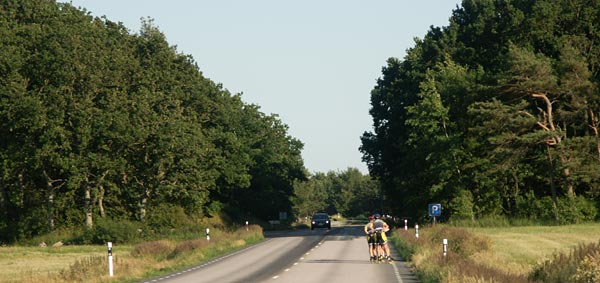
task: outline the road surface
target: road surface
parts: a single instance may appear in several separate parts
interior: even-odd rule
[[[362,226],[333,227],[329,231],[325,229],[303,230],[288,232],[268,233],[265,241],[242,250],[216,259],[212,261],[169,275],[144,281],[150,283],[180,283],[203,282],[219,283],[224,282],[304,283],[333,282],[382,282],[413,283],[418,282],[416,278],[408,269],[405,262],[398,260],[392,264],[386,263],[370,263],[366,241]],[[393,250],[392,255],[398,259],[397,255]]]

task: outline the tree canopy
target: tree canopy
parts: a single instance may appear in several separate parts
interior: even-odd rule
[[[383,197],[379,183],[368,175],[363,175],[357,168],[347,168],[347,170],[340,172],[331,171],[324,173],[319,172],[309,176],[308,180],[296,182],[294,186],[294,196],[293,201],[295,214],[299,217],[309,217],[317,212],[325,212],[329,214],[340,214],[346,217],[363,217],[377,213],[381,213],[382,209]]]
[[[92,17],[90,13],[67,4],[48,0],[8,0],[0,2],[0,166],[0,242],[32,236],[59,228],[85,224],[92,228],[96,217],[147,221],[165,207],[180,207],[189,215],[211,215],[225,209],[234,214],[249,215],[264,219],[276,217],[280,211],[291,212],[294,181],[306,179],[301,153],[303,144],[288,134],[288,128],[275,116],[262,113],[259,106],[244,103],[239,94],[231,94],[220,85],[204,77],[191,56],[179,53],[149,19],[143,21],[139,33],[132,34],[123,25],[104,18]]]
[[[371,93],[371,111],[374,129],[362,135],[361,151],[372,175],[382,183],[390,211],[423,219],[427,217],[427,203],[442,203],[444,218],[471,219],[492,215],[556,220],[569,223],[595,219],[600,198],[600,145],[598,133],[600,65],[600,31],[597,24],[600,20],[600,1],[577,1],[465,0],[453,11],[448,27],[432,27],[422,40],[418,38],[402,60],[390,57]]]

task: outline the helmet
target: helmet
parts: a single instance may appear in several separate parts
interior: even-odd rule
[[[369,220],[373,220],[374,217],[371,215],[369,216],[368,217]]]
[[[376,214],[378,213],[374,214],[373,216],[375,219],[379,219],[380,218],[380,214]]]

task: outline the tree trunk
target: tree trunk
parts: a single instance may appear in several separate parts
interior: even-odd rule
[[[49,187],[48,195],[47,199],[47,203],[48,223],[48,227],[50,231],[54,231],[55,226],[54,221],[53,213],[54,201],[54,191],[52,187]]]
[[[568,167],[563,168],[563,175],[565,179],[565,184],[567,188],[567,194],[569,198],[571,198],[575,196],[573,185],[571,181],[570,175],[570,171]],[[569,160],[564,153],[560,155],[561,161],[565,165]]]
[[[64,181],[61,179],[55,179],[54,181],[44,169],[44,175],[46,179],[46,203],[48,227],[49,231],[54,231],[55,227],[54,218],[54,208],[55,190],[65,184],[64,182],[57,186],[55,186],[55,183]]]
[[[4,217],[4,219],[8,220],[8,192],[5,186],[4,185],[0,185],[0,206],[1,212],[0,210],[1,216],[2,217]]]
[[[100,216],[103,218],[105,218],[105,211],[103,203],[103,199],[105,191],[103,185],[101,185],[99,186],[98,199],[98,205]]]
[[[589,112],[590,113],[591,123],[590,127],[591,127],[593,131],[595,136],[597,152],[598,156],[598,160],[600,163],[600,141],[598,127],[594,113],[591,109]]]
[[[546,141],[547,146],[557,146],[562,142],[562,138],[556,129],[554,123],[553,119],[553,115],[552,102],[548,98],[546,94],[538,94],[534,93],[531,97],[537,98],[541,98],[546,103],[545,121],[541,122],[538,121],[537,124],[547,132],[551,133],[552,137]],[[574,197],[574,191],[572,183],[570,179],[570,170],[566,165],[563,171],[563,175],[565,179],[565,183],[567,191],[567,195],[570,197]],[[565,151],[563,147],[559,151],[559,158],[563,165],[568,163],[570,160]]]
[[[90,177],[86,176],[86,180],[84,184],[84,196],[85,204],[84,202],[85,215],[85,219],[86,227],[89,229],[93,228],[92,206],[91,189],[89,185],[89,178]]]
[[[105,211],[103,202],[104,194],[105,196],[104,182],[106,175],[111,171],[107,170],[106,170],[98,181],[98,186],[97,201],[100,215],[103,219],[105,216]]]
[[[19,192],[19,196],[18,203],[19,207],[24,207],[24,203],[26,187],[24,179],[23,173],[20,173],[18,176],[19,184],[19,188],[20,188]]]
[[[147,199],[146,197],[142,197],[141,201],[140,199],[139,211],[140,217],[140,221],[143,222],[145,221],[146,213],[146,209]]]
[[[554,167],[551,154],[550,147],[551,146],[547,145],[546,144],[549,158],[550,169],[549,172],[550,184],[553,208],[555,219],[557,222],[559,219],[558,205],[557,202],[558,202],[557,197],[557,191],[555,186],[553,177],[554,171]]]
[[[144,192],[140,200],[139,205],[139,209],[140,221],[143,222],[145,221],[146,216],[147,212],[146,207],[149,195],[150,190],[146,187],[144,187]]]

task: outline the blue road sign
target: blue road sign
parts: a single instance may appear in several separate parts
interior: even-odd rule
[[[441,204],[429,204],[428,212],[430,217],[436,217],[441,216]]]

